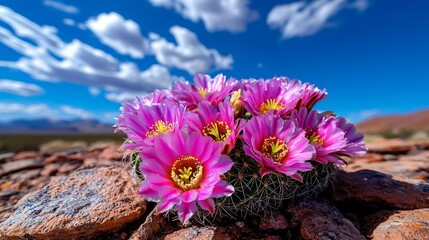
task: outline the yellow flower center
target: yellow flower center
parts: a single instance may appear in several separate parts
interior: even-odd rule
[[[215,121],[217,122],[212,122],[205,126],[202,130],[204,136],[209,136],[216,142],[223,142],[230,136],[231,132],[231,130],[228,125],[225,121]]]
[[[307,139],[308,139],[310,143],[316,143],[320,145],[323,145],[324,141],[324,139],[322,137],[312,130],[307,130],[305,135]]]
[[[264,114],[269,111],[272,110],[281,110],[285,108],[284,104],[279,101],[281,100],[275,99],[269,99],[262,103],[259,109],[259,113],[260,112]]]
[[[186,155],[187,156],[182,156],[175,161],[171,169],[171,178],[176,185],[178,187],[182,190],[185,191],[198,188],[203,176],[203,167],[200,162],[199,159],[192,156]]]
[[[241,100],[241,89],[240,89],[236,91],[231,95],[231,99],[230,101],[232,104],[234,108],[235,117],[239,116],[242,111],[243,111],[244,107],[244,106]]]
[[[203,99],[204,99],[207,93],[207,89],[205,88],[200,87],[199,89],[198,87],[198,90]]]
[[[161,133],[164,134],[169,132],[173,130],[174,125],[173,123],[165,122],[161,120],[159,120],[152,125],[146,133],[146,137],[149,138],[156,136]]]
[[[269,137],[265,139],[264,139],[261,151],[264,156],[268,157],[277,162],[281,162],[286,156],[288,152],[288,149],[284,141],[276,138],[277,137]]]

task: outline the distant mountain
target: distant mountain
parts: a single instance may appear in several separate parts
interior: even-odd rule
[[[425,130],[429,130],[429,109],[409,114],[403,115],[391,115],[381,116],[375,117],[358,124],[357,125],[358,130],[367,133],[381,133],[387,131],[391,131],[408,130],[412,131]]]
[[[90,119],[88,120],[79,119],[73,120],[54,120],[42,118],[40,119],[19,119],[10,121],[5,123],[0,122],[0,132],[15,133],[38,132],[44,132],[77,133],[113,133],[112,124],[103,123],[97,120]]]

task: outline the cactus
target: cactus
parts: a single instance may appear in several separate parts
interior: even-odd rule
[[[312,162],[314,168],[310,171],[302,173],[303,179],[303,183],[285,175],[273,174],[268,174],[262,178],[259,172],[260,168],[256,161],[246,155],[243,150],[241,141],[237,141],[237,145],[230,154],[234,162],[233,168],[224,176],[227,182],[234,186],[235,192],[232,196],[220,198],[216,200],[216,212],[212,217],[205,211],[200,211],[194,216],[194,220],[201,224],[212,222],[217,218],[245,218],[249,215],[257,216],[272,209],[277,209],[282,207],[285,203],[304,199],[316,195],[326,188],[329,182],[330,177],[339,167],[333,164],[321,164],[316,162]]]

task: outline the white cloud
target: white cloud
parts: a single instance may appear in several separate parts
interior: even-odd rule
[[[61,106],[60,108],[62,112],[73,117],[76,117],[80,119],[92,119],[94,118],[93,114],[85,110],[78,108],[70,106],[64,105],[65,106]]]
[[[5,79],[0,79],[0,92],[5,92],[19,95],[24,96],[32,96],[41,94],[45,91],[42,88],[36,85],[23,82]]]
[[[45,0],[44,3],[46,6],[51,7],[57,10],[65,12],[71,14],[75,14],[79,13],[79,9],[77,7],[70,5],[65,4],[61,2],[52,0]]]
[[[47,112],[51,112],[51,110],[48,105],[44,104],[28,104],[10,103],[0,102],[0,113],[17,113],[30,114],[32,115]]]
[[[66,25],[71,26],[75,26],[76,24],[76,22],[72,19],[68,18],[64,18],[66,19],[63,19],[63,23]]]
[[[21,58],[15,61],[0,60],[0,67],[6,67],[23,71],[36,79],[46,81],[65,81],[95,87],[100,87],[112,91],[121,91],[150,92],[156,89],[163,88],[168,88],[177,77],[170,74],[168,68],[156,64],[147,69],[142,71],[135,63],[127,62],[121,62],[109,54],[98,49],[96,49],[76,39],[73,40],[69,43],[64,42],[56,35],[51,27],[41,26],[20,15],[7,7],[0,6],[0,23],[4,23],[10,26],[14,33],[5,28],[0,26],[0,42],[1,42],[18,53],[23,54]]]
[[[174,8],[176,12],[185,18],[195,22],[202,21],[209,32],[220,31],[224,30],[236,33],[237,32],[244,32],[248,23],[257,19],[258,17],[258,13],[248,7],[250,1],[246,0],[222,0],[218,1],[208,0],[149,0],[150,3],[155,6],[169,8],[167,9]]]
[[[113,102],[117,102],[119,103],[132,100],[136,98],[136,96],[143,97],[147,95],[146,93],[141,94],[126,92],[111,92],[106,94],[106,98],[111,101]]]
[[[282,33],[283,38],[303,37],[313,35],[328,25],[328,20],[342,10],[346,8],[355,9],[362,11],[368,6],[368,0],[362,0],[350,1],[346,0],[316,0],[311,2],[301,1],[278,5],[273,8],[268,15],[267,19],[267,23],[270,27],[279,29]]]
[[[173,43],[169,42],[165,39],[160,37],[155,34],[150,34],[151,42],[151,49],[156,58],[159,63],[185,70],[190,74],[203,73],[209,72],[213,69],[228,69],[232,68],[233,59],[231,55],[223,56],[215,49],[209,49],[200,43],[196,34],[185,28],[177,26],[170,27],[171,34],[173,35],[177,43],[177,45]]]
[[[141,33],[139,25],[135,22],[131,20],[125,20],[122,16],[115,12],[109,13],[103,13],[99,15],[95,18],[92,18],[87,21],[86,25],[100,40],[103,43],[120,53],[125,55],[127,54],[135,58],[143,58],[147,47],[146,46],[147,44]]]
[[[100,90],[99,88],[91,87],[87,89],[89,90],[89,91],[92,96],[94,96],[94,97],[99,95],[101,91]]]

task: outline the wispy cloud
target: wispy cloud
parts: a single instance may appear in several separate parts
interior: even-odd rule
[[[80,119],[94,119],[94,118],[93,114],[87,111],[80,108],[64,105],[65,106],[61,106],[60,108],[62,112],[73,117],[76,117]]]
[[[375,116],[381,114],[381,111],[378,109],[367,109],[365,110],[364,110],[356,112],[352,112],[348,114],[346,118],[351,122],[356,123],[360,122]]]
[[[231,55],[223,56],[215,49],[209,49],[200,42],[196,34],[185,28],[178,26],[174,26],[170,28],[170,32],[174,37],[177,43],[177,45],[166,40],[167,39],[162,38],[155,34],[151,34],[151,49],[157,60],[162,64],[184,70],[191,74],[202,73],[211,71],[213,69],[232,69],[233,59]]]
[[[188,1],[190,0],[148,0],[153,6],[164,7],[169,9],[173,9],[179,14],[185,18],[195,22],[202,21],[209,32],[220,31],[241,32],[245,31],[248,23],[257,19],[259,14],[255,11],[250,9],[248,0],[224,0],[220,1],[206,0]]]
[[[141,33],[139,25],[135,22],[131,20],[125,20],[122,16],[115,12],[109,13],[103,13],[94,18],[89,19],[85,25],[99,38],[101,42],[117,51],[118,52],[125,55],[127,54],[135,58],[143,58],[145,52],[147,48],[147,42]]]
[[[139,92],[143,94],[161,88],[168,88],[178,77],[171,75],[167,67],[156,64],[145,70],[140,70],[137,64],[129,62],[122,62],[111,55],[103,51],[90,46],[76,39],[72,40],[69,44],[65,42],[58,37],[52,27],[42,27],[10,9],[6,7],[0,6],[0,21],[10,26],[14,31],[14,33],[5,28],[0,26],[0,41],[10,48],[23,55],[19,60],[15,61],[0,60],[0,67],[6,67],[19,70],[29,74],[35,79],[47,81],[64,81],[96,87],[101,87],[110,91],[128,91]],[[152,78],[157,75],[160,78]],[[163,74],[161,78],[158,74]]]
[[[282,37],[285,38],[301,37],[313,35],[328,25],[328,20],[339,12],[345,9],[353,9],[361,11],[368,7],[368,0],[316,0],[311,2],[301,1],[278,5],[273,8],[268,15],[266,22],[271,28],[278,29],[282,32]]]
[[[41,94],[45,91],[42,88],[37,85],[27,83],[13,80],[4,79],[0,79],[0,92],[5,92],[23,96],[32,96]]]
[[[75,14],[79,13],[79,9],[76,7],[72,5],[65,4],[59,1],[49,0],[45,0],[44,3],[46,6],[51,7],[57,10],[65,12],[71,14]]]

